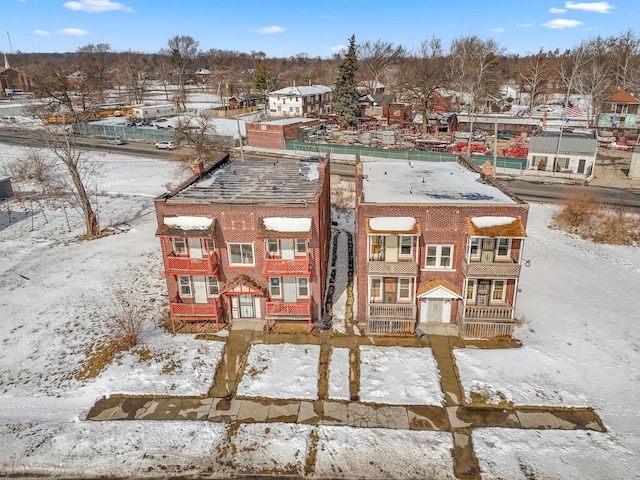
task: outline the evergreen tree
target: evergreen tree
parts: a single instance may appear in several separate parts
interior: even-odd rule
[[[339,118],[344,127],[357,126],[360,110],[360,106],[358,101],[359,95],[356,88],[355,77],[357,69],[357,63],[355,41],[355,34],[350,38],[350,43],[348,51],[338,68],[338,75],[333,93],[334,112]]]

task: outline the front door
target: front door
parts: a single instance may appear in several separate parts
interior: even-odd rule
[[[477,293],[477,306],[485,306],[489,304],[490,281],[485,279],[480,279],[482,280],[478,280]]]
[[[398,262],[398,236],[387,236],[385,240],[385,262]]]
[[[438,323],[443,321],[443,305],[444,301],[441,299],[428,299],[428,322],[433,322]]]
[[[384,278],[385,288],[385,292],[384,303],[391,304],[395,304],[397,300],[396,286],[397,284],[395,278]]]
[[[292,277],[283,277],[282,281],[283,285],[283,302],[288,303],[295,303],[297,299],[296,290],[296,279]]]
[[[189,253],[190,258],[197,259],[203,259],[202,253],[201,242],[200,238],[188,238],[187,241]]]
[[[192,276],[193,281],[194,293],[194,303],[208,303],[207,296],[206,285],[204,276]]]
[[[579,159],[579,162],[577,172],[581,174],[584,173],[585,169],[586,160],[584,159]]]
[[[254,295],[239,295],[239,308],[240,318],[254,318]]]
[[[286,260],[290,260],[294,259],[294,243],[293,239],[281,239],[280,244],[281,242],[282,259]]]

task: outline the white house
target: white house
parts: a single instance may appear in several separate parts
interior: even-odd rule
[[[592,178],[596,157],[598,141],[594,130],[576,130],[570,131],[557,129],[555,130],[545,130],[530,138],[529,149],[527,159],[527,169],[539,172],[545,172],[565,174],[570,177],[586,180]]]
[[[268,93],[269,108],[270,114],[273,116],[285,117],[316,116],[326,115],[332,112],[332,88],[321,85],[308,85],[310,86],[288,87]]]

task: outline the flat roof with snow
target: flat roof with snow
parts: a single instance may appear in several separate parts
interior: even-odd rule
[[[224,203],[259,204],[301,204],[317,200],[316,196],[319,180],[319,165],[317,161],[296,160],[258,159],[253,158],[244,162],[232,161],[207,173],[201,178],[175,194],[167,198],[167,202]]]
[[[479,174],[471,171],[454,162],[434,162],[379,159],[362,159],[363,175],[362,188],[364,196],[362,203],[385,204],[431,204],[444,203],[467,204],[516,204],[517,202],[495,186],[481,182]]]

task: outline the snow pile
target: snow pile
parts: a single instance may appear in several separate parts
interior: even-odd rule
[[[168,226],[178,228],[182,230],[204,230],[210,227],[213,222],[213,218],[209,217],[183,216],[179,216],[175,217],[164,217],[164,224]]]
[[[514,217],[498,216],[484,216],[482,217],[472,217],[471,220],[473,224],[476,228],[482,229],[486,228],[502,226],[511,224],[518,219]]]
[[[375,217],[369,219],[369,225],[373,231],[410,231],[414,229],[416,221],[415,217]]]
[[[262,219],[266,230],[281,232],[308,232],[311,228],[311,218],[280,217],[267,217]]]

